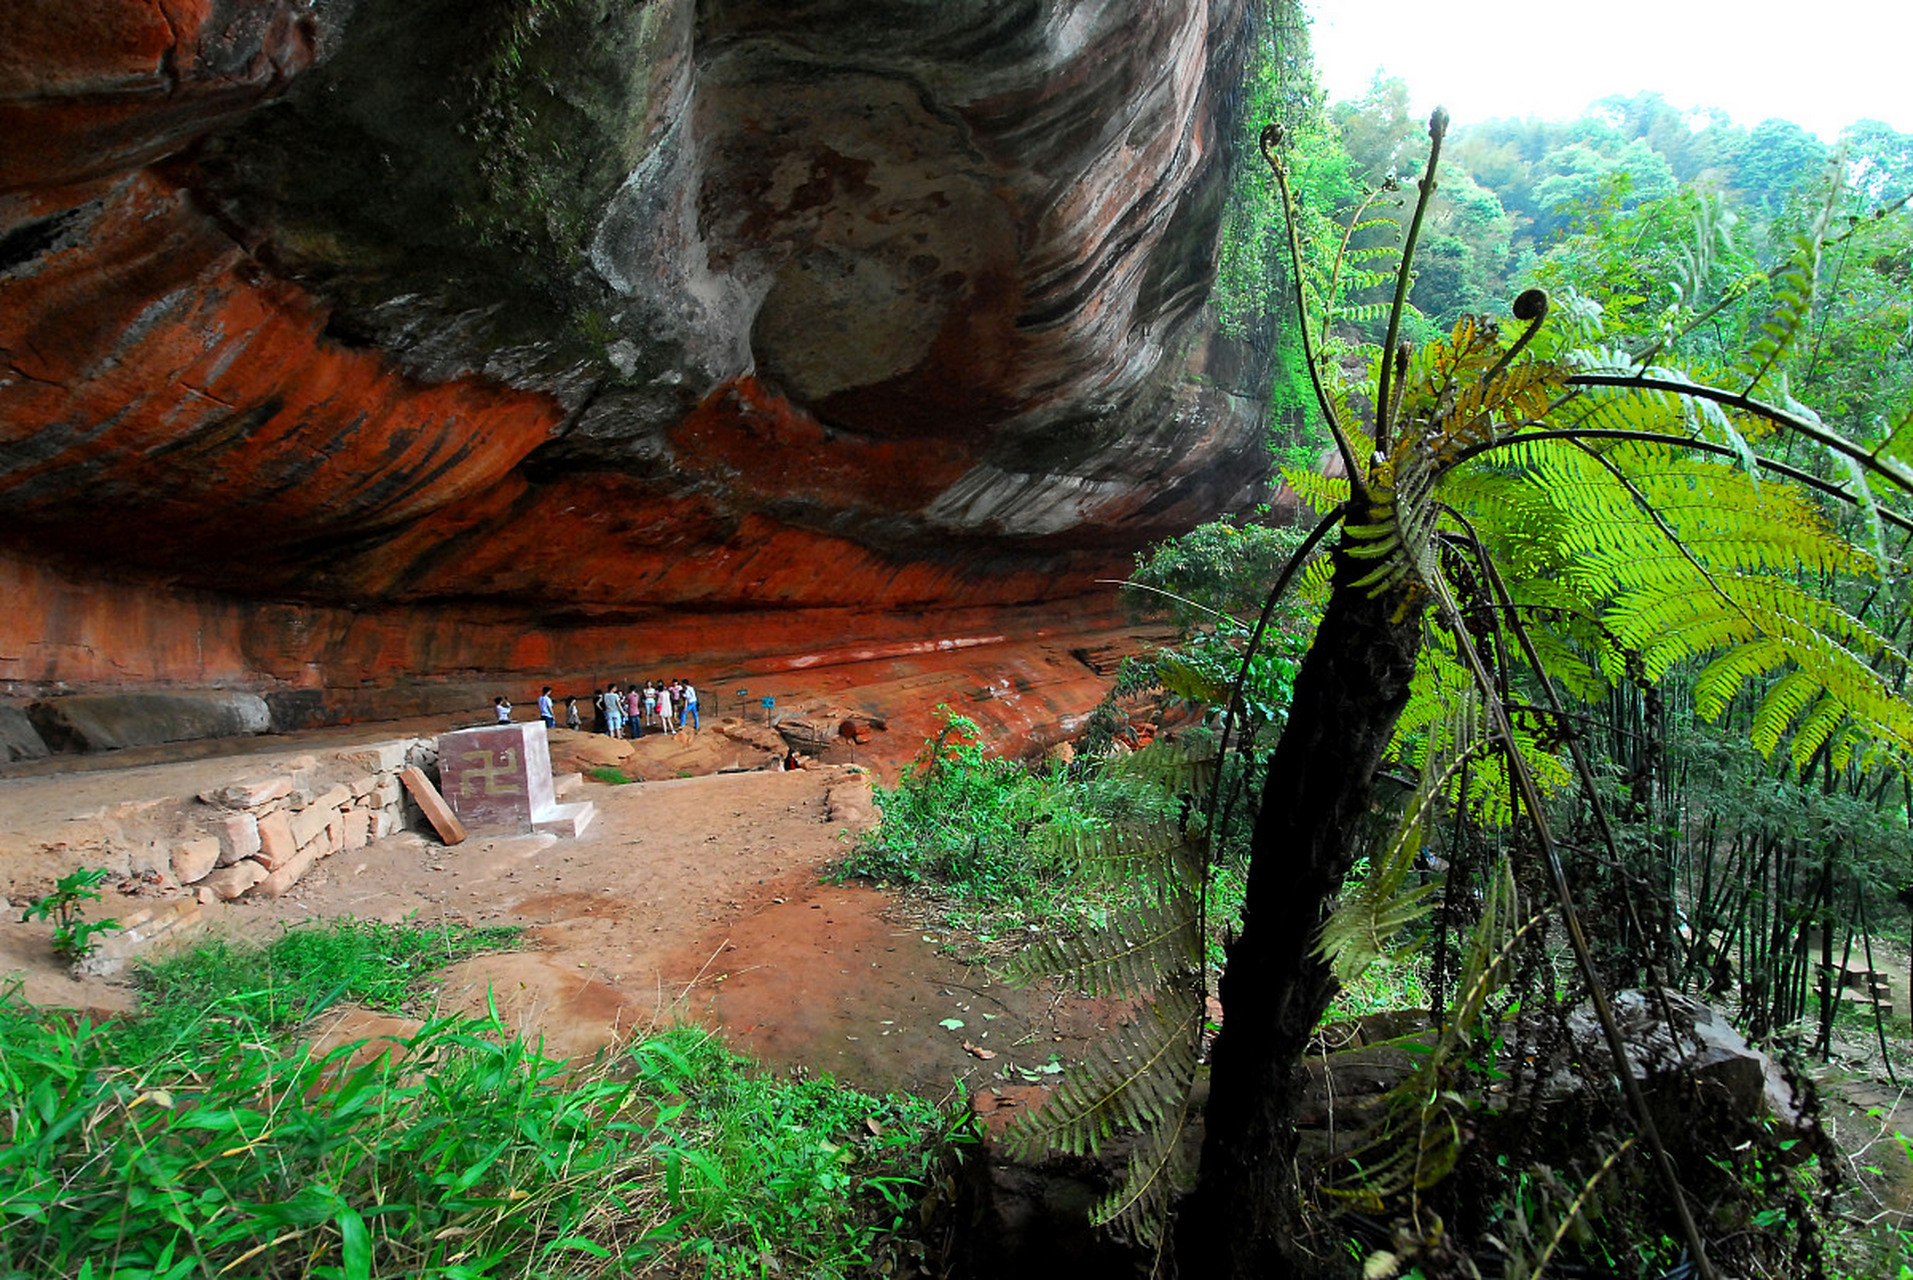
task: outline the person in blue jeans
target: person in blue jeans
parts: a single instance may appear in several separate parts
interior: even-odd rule
[[[552,693],[552,687],[548,685],[543,687],[537,703],[540,716],[548,730],[556,726]]]
[[[699,728],[697,695],[693,686],[688,681],[682,683],[681,689],[683,702],[681,724],[688,723],[695,733]]]

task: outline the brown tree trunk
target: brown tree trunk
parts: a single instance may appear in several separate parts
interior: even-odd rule
[[[1400,588],[1373,596],[1349,585],[1376,562],[1351,560],[1338,550],[1331,599],[1294,686],[1287,726],[1270,764],[1252,846],[1241,935],[1230,948],[1219,991],[1226,1021],[1214,1047],[1198,1187],[1184,1206],[1176,1235],[1178,1270],[1185,1280],[1265,1279],[1321,1273],[1345,1260],[1312,1258],[1301,1244],[1294,1119],[1305,1075],[1301,1066],[1312,1032],[1333,993],[1330,971],[1314,950],[1319,927],[1352,862],[1373,796],[1375,772],[1406,702],[1421,638],[1420,611]]]

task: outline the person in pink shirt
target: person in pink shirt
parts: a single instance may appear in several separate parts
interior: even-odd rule
[[[639,687],[635,682],[626,686],[626,702],[628,714],[629,737],[635,740],[643,736],[642,697]]]

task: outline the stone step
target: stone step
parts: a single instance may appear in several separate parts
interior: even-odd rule
[[[557,804],[535,812],[532,816],[533,831],[572,838],[582,835],[596,817],[596,807],[594,802],[588,800],[575,803]]]

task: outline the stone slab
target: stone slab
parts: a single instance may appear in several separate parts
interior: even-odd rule
[[[96,948],[76,967],[80,973],[96,976],[109,976],[120,971],[138,955],[151,952],[157,946],[183,940],[206,930],[207,920],[196,898],[171,899],[120,921],[121,929],[98,937]]]
[[[257,861],[245,859],[224,867],[217,868],[201,881],[199,887],[203,891],[210,891],[213,896],[222,900],[237,899],[270,873]]]
[[[300,851],[294,858],[272,871],[255,886],[255,891],[273,897],[281,896],[292,888],[311,868],[320,856],[321,847],[315,846]]]
[[[395,774],[405,766],[408,751],[412,745],[411,740],[395,740],[362,748],[343,757],[347,760],[377,774]]]
[[[290,830],[296,849],[302,849],[322,838],[330,822],[336,816],[337,810],[324,806],[314,805],[292,815],[290,821]]]
[[[399,776],[406,790],[418,804],[444,843],[454,846],[467,838],[468,831],[423,771],[413,765],[404,769]]]
[[[202,793],[200,799],[208,803],[228,808],[251,810],[259,809],[289,795],[293,788],[292,780],[286,776],[270,779],[236,784],[214,791]]]

